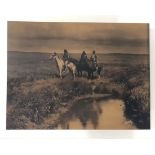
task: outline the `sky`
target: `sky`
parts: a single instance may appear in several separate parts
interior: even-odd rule
[[[34,52],[48,52],[48,53],[53,51],[58,52],[63,52],[64,49],[66,49],[70,52],[81,52],[84,50],[89,53],[94,50],[99,53],[120,53],[143,54],[149,54],[149,24],[114,23],[67,23],[59,22],[61,23],[45,22],[22,22],[8,21],[8,51]]]

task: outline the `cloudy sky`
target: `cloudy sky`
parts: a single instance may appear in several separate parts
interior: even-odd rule
[[[61,52],[65,49],[71,52],[80,52],[84,50],[87,52],[92,52],[95,48],[96,52],[111,53],[137,53],[139,54],[148,53],[149,38],[148,33],[149,28],[147,24],[112,24],[105,23],[107,24],[95,23],[61,23],[39,22],[13,22],[9,21],[8,24],[8,51],[36,52],[50,52],[52,51]]]

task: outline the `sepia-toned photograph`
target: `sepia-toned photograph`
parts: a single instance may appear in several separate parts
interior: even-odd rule
[[[149,23],[103,23],[57,22],[30,22],[8,21],[7,26],[7,96],[6,129],[10,130],[15,129],[40,129],[55,130],[70,129],[93,130],[114,130],[118,129],[125,130],[150,129],[150,73],[149,50]]]

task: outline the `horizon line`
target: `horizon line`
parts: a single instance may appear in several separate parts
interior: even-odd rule
[[[130,54],[135,55],[133,54],[138,55],[149,55],[149,51],[148,53],[128,53],[114,52],[95,52],[98,54]],[[14,52],[27,53],[44,53],[42,54],[46,53],[44,54],[49,54],[52,52],[48,52],[44,51],[46,52],[36,51],[20,51],[16,50],[18,51],[14,50],[9,50],[6,52]],[[68,53],[77,54],[82,53],[82,51],[80,52],[70,52]],[[58,51],[58,52],[55,53],[60,53],[60,54],[64,52],[62,51],[63,52]],[[87,54],[91,54],[91,52],[86,52]]]

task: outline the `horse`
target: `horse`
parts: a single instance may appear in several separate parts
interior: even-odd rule
[[[69,61],[65,61],[64,63],[64,60],[59,57],[56,53],[52,53],[49,59],[55,59],[59,70],[59,75],[62,80],[62,74],[65,70],[65,66],[66,67],[70,70],[68,71],[71,71],[73,75],[73,79],[75,79],[76,67],[77,66],[73,63]]]
[[[88,74],[88,79],[91,79],[89,78],[93,79],[94,78],[94,74],[92,73],[97,72],[98,76],[99,79],[100,77],[100,75],[102,68],[101,66],[96,66],[94,62],[92,61],[94,60],[88,59],[84,60],[86,61],[80,60],[78,65],[77,66],[78,75],[81,75],[82,77],[82,71],[86,71]]]
[[[77,72],[78,74],[78,76],[82,76],[82,71],[86,71],[88,74],[88,78],[92,78],[94,77],[93,74],[95,72],[97,72],[98,76],[98,78],[100,78],[100,74],[102,69],[102,67],[98,65],[96,68],[96,66],[93,61],[94,60],[87,59],[83,59],[79,61],[73,58],[71,58],[68,60],[76,65]]]

